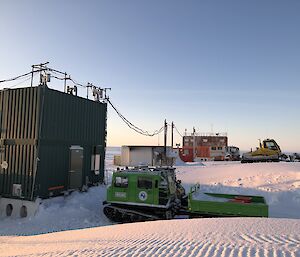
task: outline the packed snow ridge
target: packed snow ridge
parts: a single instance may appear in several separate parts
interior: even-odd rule
[[[60,256],[168,256],[262,256],[291,256],[296,257],[300,255],[300,223],[296,220],[267,219],[257,218],[222,218],[218,219],[203,219],[181,220],[158,221],[119,225],[63,232],[25,237],[0,237],[0,254],[19,256],[39,256],[43,255]]]

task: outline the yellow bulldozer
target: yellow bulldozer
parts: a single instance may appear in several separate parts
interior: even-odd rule
[[[251,151],[243,154],[241,159],[241,163],[265,162],[279,162],[280,160],[281,154],[281,150],[279,146],[274,139],[265,139],[262,143],[260,139],[259,142],[259,147],[254,151],[253,152],[251,148]]]

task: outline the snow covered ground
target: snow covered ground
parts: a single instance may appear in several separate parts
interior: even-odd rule
[[[295,218],[300,219],[300,162],[261,163],[243,164],[239,162],[206,162],[204,166],[189,166],[189,165],[178,167],[178,173],[177,178],[182,180],[184,186],[188,191],[190,186],[196,183],[200,184],[203,191],[208,192],[253,195],[259,195],[264,196],[269,206],[269,213],[270,217],[287,218]]]
[[[263,195],[266,199],[270,209],[270,218],[239,218],[160,221],[108,226],[112,224],[102,213],[102,202],[105,198],[105,185],[89,189],[87,193],[74,193],[69,196],[50,199],[43,202],[39,211],[35,217],[15,220],[10,217],[0,221],[0,256],[50,255],[119,256],[226,256],[300,256],[300,163],[273,163],[241,164],[237,162],[208,162],[203,165],[179,165],[177,179],[181,179],[187,191],[191,185],[199,182],[203,191],[259,195]],[[113,155],[118,153],[119,149],[115,148],[108,151],[106,160],[109,178],[113,167],[112,163]],[[64,231],[57,233],[48,233],[55,231]]]
[[[224,219],[206,219],[178,220],[147,222],[135,224],[127,224],[55,233],[26,237],[0,237],[0,255],[27,256],[43,256],[47,255],[56,256],[168,256],[221,256],[278,256],[295,257],[300,256],[300,223],[296,220],[274,219],[234,218]]]

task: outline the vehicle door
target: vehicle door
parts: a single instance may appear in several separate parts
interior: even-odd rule
[[[154,184],[153,178],[149,177],[142,176],[138,176],[137,178],[137,182],[136,201],[139,203],[150,204],[154,204]]]

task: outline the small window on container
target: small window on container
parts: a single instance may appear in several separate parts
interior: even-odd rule
[[[143,189],[152,189],[152,179],[146,178],[138,178],[138,188]]]
[[[115,180],[114,186],[116,187],[127,188],[128,188],[128,178],[124,177],[116,177]]]
[[[222,147],[218,147],[218,150],[222,150],[223,148]]]
[[[216,147],[211,147],[211,150],[216,150]]]

